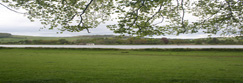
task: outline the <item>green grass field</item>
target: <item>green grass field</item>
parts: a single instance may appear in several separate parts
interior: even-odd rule
[[[243,83],[243,51],[241,50],[196,50],[184,50],[180,51],[166,50],[119,50],[91,49],[45,49],[37,48],[33,49],[29,48],[25,49],[9,48],[0,48],[0,83],[68,83],[134,83]]]

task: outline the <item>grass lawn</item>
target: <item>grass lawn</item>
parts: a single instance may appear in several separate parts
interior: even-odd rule
[[[23,49],[11,48],[0,48],[0,83],[68,83],[127,83],[243,83],[243,50],[239,51],[231,50],[211,50],[207,51],[203,50],[185,50],[181,51],[165,50],[120,50],[76,49],[45,49],[37,48],[33,49],[29,48]]]

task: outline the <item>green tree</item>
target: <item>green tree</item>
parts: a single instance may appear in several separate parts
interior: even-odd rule
[[[200,30],[206,33],[210,33],[215,34],[221,32],[226,35],[239,35],[243,34],[243,14],[243,1],[241,0],[1,0],[0,3],[3,6],[14,12],[21,13],[15,10],[21,8],[28,12],[23,13],[32,21],[35,19],[39,19],[44,26],[50,29],[60,27],[59,30],[62,31],[78,32],[86,29],[89,33],[89,29],[97,27],[100,24],[104,22],[114,20],[118,22],[113,25],[107,25],[108,28],[114,31],[114,33],[127,34],[142,36],[161,35],[173,34],[177,35],[183,33],[196,33]],[[185,16],[191,14],[198,20],[194,21],[193,19],[185,19]]]
[[[207,39],[206,39],[208,44],[218,44],[219,42],[220,41],[216,38],[209,38]]]
[[[70,44],[68,43],[70,42],[65,39],[60,39],[57,41],[61,44]]]
[[[166,38],[165,37],[161,38],[161,40],[164,44],[168,44],[169,42],[170,41]]]

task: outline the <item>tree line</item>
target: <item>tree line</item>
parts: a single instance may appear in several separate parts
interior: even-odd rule
[[[192,39],[177,39],[159,38],[141,38],[137,37],[123,38],[113,37],[115,38],[98,38],[82,39],[78,39],[73,41],[65,40],[67,39],[49,40],[22,40],[15,42],[0,42],[0,44],[39,44],[56,45],[85,45],[89,43],[93,43],[96,45],[228,45],[243,45],[243,37],[231,38],[210,38]]]

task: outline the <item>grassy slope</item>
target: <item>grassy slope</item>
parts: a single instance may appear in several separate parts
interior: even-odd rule
[[[162,83],[160,82],[169,83],[234,83],[243,83],[243,51],[165,51],[159,50],[155,51],[137,50],[98,50],[76,49],[5,49],[1,48],[0,51],[0,82],[10,82],[25,83],[32,82],[36,83],[41,82],[47,83],[60,82],[69,82],[100,83]]]

